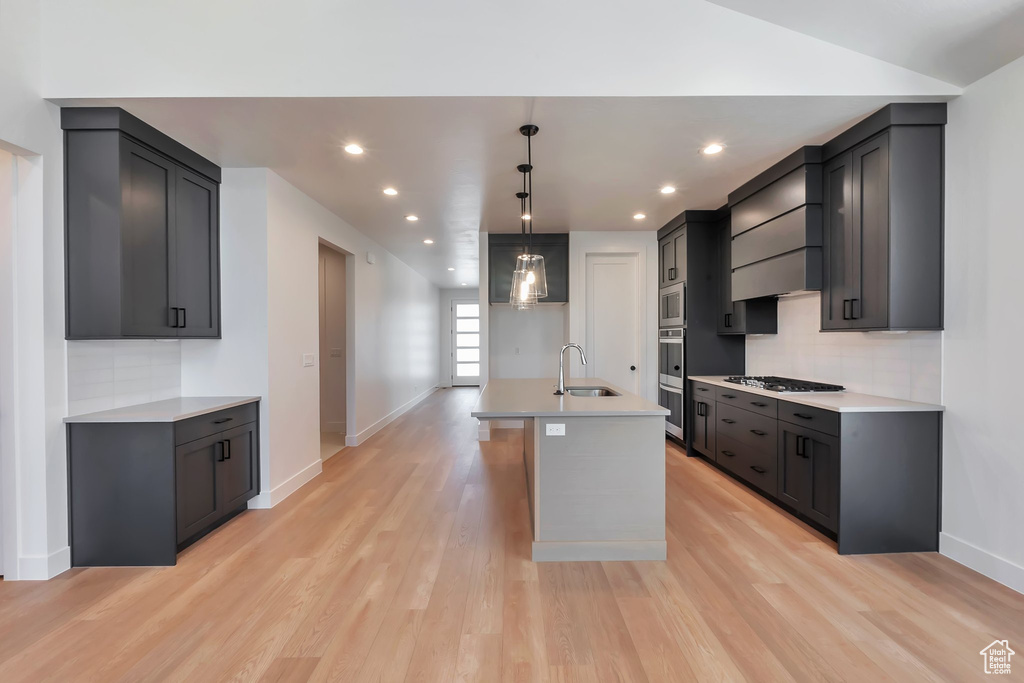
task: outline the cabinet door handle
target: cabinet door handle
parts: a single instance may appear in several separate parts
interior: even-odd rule
[[[679,371],[681,370],[681,366],[677,365],[675,365],[674,368],[675,371]],[[634,367],[633,369],[635,369]]]
[[[187,327],[186,308],[179,308],[179,311],[181,319],[180,323],[177,327],[183,328]]]
[[[735,420],[724,418],[721,421],[727,424],[734,424],[735,422]]]
[[[796,454],[801,457],[806,458],[810,457],[806,453],[806,446],[805,437],[797,436],[796,447]]]
[[[768,404],[761,402],[751,401],[750,404],[755,406],[758,407],[767,407]]]
[[[850,319],[855,320],[861,318],[860,304],[860,300],[856,298],[850,300]]]
[[[226,440],[222,443],[224,443],[225,454],[224,459],[228,461],[231,457],[231,453],[230,440]]]
[[[807,414],[801,413],[793,413],[794,416],[801,419],[810,420],[814,419],[813,416]]]
[[[751,429],[750,432],[756,435],[761,436],[765,436],[766,432],[756,429]]]
[[[735,456],[735,453],[728,450],[725,450],[721,451],[722,454],[728,457],[732,457]]]
[[[220,446],[219,452],[217,455],[217,462],[223,462],[225,459],[225,450],[224,441],[220,441],[216,443]]]
[[[850,299],[844,299],[843,306],[843,319],[848,320],[852,319],[852,307]]]
[[[764,468],[756,465],[753,465],[749,468],[759,474],[764,474],[768,471]]]
[[[703,416],[702,408],[704,403],[698,402],[696,404],[696,412],[697,416]]]
[[[631,365],[630,368],[631,371],[635,371],[636,370],[636,366],[635,365]],[[675,369],[678,369],[678,365],[677,368]]]
[[[673,282],[676,278],[676,268],[673,267],[668,269],[668,280]]]
[[[213,424],[223,424],[227,422],[233,421],[234,417],[225,417],[227,418],[223,418],[216,420],[213,421]]]
[[[728,399],[734,399],[737,397],[734,395],[726,394],[722,394],[722,397]]]
[[[169,327],[175,328],[179,327],[178,319],[179,320],[179,307],[170,307],[171,316],[172,320]]]
[[[703,392],[707,392],[708,390],[707,388],[701,387],[697,387],[697,390]]]

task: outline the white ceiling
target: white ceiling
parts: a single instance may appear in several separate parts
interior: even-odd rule
[[[960,86],[966,85],[1024,55],[1024,0],[858,0],[854,2],[823,2],[819,0],[708,0],[713,3],[882,60]]]
[[[478,233],[519,231],[517,191],[522,181],[515,167],[526,160],[525,139],[518,132],[519,125],[531,121],[541,128],[534,142],[534,221],[538,232],[594,230],[655,230],[684,209],[715,209],[726,201],[726,194],[800,145],[820,143],[892,99],[875,97],[710,97],[620,98],[427,97],[419,98],[262,98],[74,100],[61,103],[81,105],[119,105],[224,167],[268,167],[379,243],[439,286],[478,285]],[[724,142],[726,151],[712,158],[697,151],[711,142]],[[367,150],[359,157],[346,154],[341,147],[355,141]],[[387,198],[380,190],[392,184],[400,193]],[[669,196],[657,191],[666,183],[679,189]],[[406,213],[421,217],[415,224],[404,220]],[[631,218],[638,211],[648,215],[643,222]],[[423,238],[435,239],[434,246],[423,245]]]

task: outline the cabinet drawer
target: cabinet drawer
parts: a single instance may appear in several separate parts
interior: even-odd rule
[[[840,416],[838,412],[822,409],[785,401],[779,401],[778,410],[778,419],[794,424],[806,427],[834,436],[839,436],[839,426]]]
[[[713,402],[716,398],[716,386],[696,381],[692,381],[693,394],[692,398],[708,402]]]
[[[175,444],[179,445],[228,430],[257,420],[259,408],[259,402],[250,403],[180,421],[175,426]]]
[[[718,463],[724,468],[768,494],[775,497],[777,492],[777,460],[774,450],[770,453],[761,451],[744,443],[723,435],[719,432],[717,439]]]
[[[777,418],[777,399],[762,396],[738,390],[716,387],[716,397],[718,402],[735,406],[773,418]]]
[[[724,403],[718,403],[716,414],[716,429],[717,433],[748,445],[760,451],[775,454],[777,450],[777,433],[778,423],[776,419],[746,410]]]

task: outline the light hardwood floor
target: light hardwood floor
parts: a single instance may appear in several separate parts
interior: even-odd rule
[[[891,681],[985,679],[979,650],[997,637],[1024,653],[1024,597],[936,554],[840,558],[832,544],[707,465],[668,445],[668,562],[532,564],[520,436],[516,430],[496,431],[494,441],[478,445],[470,412],[476,389],[441,390],[367,442],[326,461],[324,473],[273,510],[247,512],[184,552],[175,568],[71,570],[46,583],[0,583],[0,681],[424,681]],[[1024,678],[1023,655],[1013,678]]]

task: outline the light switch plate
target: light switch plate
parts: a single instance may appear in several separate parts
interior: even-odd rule
[[[564,422],[557,424],[545,424],[545,432],[546,436],[566,436],[565,426]]]
[[[315,365],[315,355],[310,353],[306,353],[308,354],[303,354],[302,361],[303,359],[303,367],[311,367]]]

